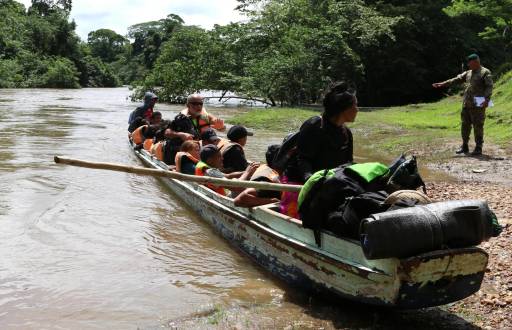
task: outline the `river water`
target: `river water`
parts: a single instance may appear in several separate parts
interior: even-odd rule
[[[325,310],[329,304],[319,301],[313,308],[310,298],[274,279],[224,241],[154,178],[62,166],[53,164],[53,155],[141,166],[140,162],[131,152],[127,144],[126,123],[129,114],[136,105],[128,100],[130,92],[127,88],[112,89],[52,90],[0,90],[0,329],[123,329],[171,327],[183,321],[206,315],[206,323],[192,323],[194,327],[215,326],[220,311],[240,310],[240,306],[260,306],[256,319],[275,319],[272,324],[289,324],[289,320],[300,319],[313,328],[342,322],[360,327],[371,325],[376,311],[354,314],[354,306]],[[265,146],[283,137],[259,132],[250,140],[248,153],[251,159],[262,160]],[[159,104],[155,108],[164,113],[164,118],[171,118],[181,107]],[[228,119],[235,109],[215,110]],[[249,327],[258,324],[252,317],[242,323]],[[244,307],[245,313],[253,314],[253,309]]]

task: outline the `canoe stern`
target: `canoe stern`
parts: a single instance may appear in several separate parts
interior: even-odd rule
[[[479,290],[484,276],[488,260],[488,254],[480,248],[472,248],[437,251],[402,260],[399,269],[399,275],[402,281],[396,303],[396,307],[410,309],[442,305],[463,299],[473,294]]]

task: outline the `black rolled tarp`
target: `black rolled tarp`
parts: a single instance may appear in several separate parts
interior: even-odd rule
[[[366,257],[370,259],[376,259],[393,257],[404,258],[431,251],[447,248],[457,248],[478,245],[483,241],[493,236],[493,221],[497,220],[485,201],[469,200],[442,202],[385,212],[373,215],[361,222],[360,233],[361,244]]]

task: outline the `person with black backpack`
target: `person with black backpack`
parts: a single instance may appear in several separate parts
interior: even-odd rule
[[[298,177],[294,181],[304,182],[318,170],[334,168],[341,165],[353,162],[353,137],[351,131],[345,124],[350,122],[354,122],[358,112],[357,99],[354,92],[349,91],[347,83],[339,82],[333,85],[325,96],[323,103],[324,110],[321,116],[315,116],[309,119],[301,126],[297,141],[297,159],[296,164]]]
[[[199,141],[200,136],[189,117],[180,113],[165,127],[162,129],[165,139],[162,145],[162,160],[168,165],[175,165],[175,156],[180,150],[181,146],[185,141],[194,140]]]

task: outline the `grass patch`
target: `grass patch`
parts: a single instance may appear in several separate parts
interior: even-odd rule
[[[219,324],[226,316],[226,312],[225,308],[219,305],[215,305],[213,313],[208,317],[207,323],[211,325],[219,325]]]
[[[280,131],[290,131],[297,130],[304,121],[312,116],[320,114],[320,112],[316,110],[305,109],[301,108],[268,108],[264,109],[253,109],[241,114],[235,116],[229,121],[235,124],[243,125],[252,128],[268,130],[279,132]]]

